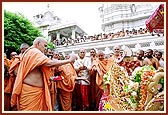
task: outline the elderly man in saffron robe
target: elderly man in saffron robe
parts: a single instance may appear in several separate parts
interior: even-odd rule
[[[72,93],[74,89],[75,85],[75,80],[77,76],[76,72],[72,64],[69,63],[58,67],[58,72],[59,70],[60,74],[63,78],[63,80],[61,80],[57,81],[58,99],[59,97],[61,108],[62,111],[71,111],[72,109]]]
[[[21,111],[52,111],[51,100],[50,93],[49,89],[50,67],[55,66],[59,66],[65,64],[75,62],[73,61],[77,58],[73,54],[69,60],[52,60],[48,58],[48,57],[44,55],[44,52],[47,46],[47,41],[45,38],[41,37],[37,37],[33,42],[33,46],[32,46],[25,51],[22,56],[21,59],[19,67],[12,94],[11,101],[11,106],[13,106],[17,105],[18,110]]]
[[[106,72],[107,58],[106,60],[104,56],[106,55],[102,52],[104,51],[99,50],[97,54],[98,59],[94,60],[92,64],[91,74],[94,74],[96,77],[95,83],[96,83],[94,90],[95,94],[94,101],[95,99],[95,106],[94,110],[98,110],[100,99],[101,98],[104,91],[103,88],[103,76]]]
[[[54,81],[55,84],[54,85],[56,86],[54,90],[55,90],[56,94],[50,94],[55,96],[52,96],[53,99],[52,100],[54,104],[54,110],[57,111],[60,109],[63,111],[71,111],[72,109],[72,93],[74,89],[75,85],[75,80],[77,76],[76,72],[72,64],[68,63],[68,64],[63,65],[56,68],[53,68],[54,72],[54,77],[51,78],[52,81]],[[58,51],[56,50],[54,50],[53,55],[53,60],[60,60],[60,55]],[[57,101],[58,99],[56,98],[59,98],[59,101]],[[50,82],[52,83],[54,82]]]

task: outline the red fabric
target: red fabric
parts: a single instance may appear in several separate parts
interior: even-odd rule
[[[63,77],[62,76],[56,76],[52,77],[53,81],[56,81],[54,82],[59,81],[63,80]]]
[[[89,93],[89,85],[81,85],[81,87],[82,99],[83,107],[87,107],[88,109],[89,105],[89,101],[88,97]]]
[[[95,98],[96,102],[95,100],[96,104],[94,109],[97,111],[99,106],[99,103],[104,91],[103,89],[99,89],[101,88],[97,85],[95,86],[96,92]]]
[[[12,94],[4,93],[4,111],[9,111],[11,108],[10,103],[10,101],[11,97],[10,99],[11,95]]]
[[[96,71],[90,71],[90,96],[89,97],[90,101],[90,105],[93,106],[94,106],[94,105],[96,102],[96,90],[95,89],[97,85],[96,84]],[[92,108],[93,108],[93,107],[92,106]]]
[[[140,63],[137,61],[133,61],[129,62],[120,62],[119,65],[120,66],[124,67],[128,73],[129,76],[131,76],[133,71],[134,71],[135,68],[140,66]]]
[[[154,29],[163,29],[164,27],[164,6],[162,3],[155,11],[148,19],[146,22],[146,26],[149,31],[152,32],[153,32]]]
[[[87,108],[88,110],[89,106],[89,96],[88,98],[89,94],[89,85],[75,84],[75,92],[76,96],[74,97],[76,102],[78,108],[79,106],[80,110],[85,110]]]

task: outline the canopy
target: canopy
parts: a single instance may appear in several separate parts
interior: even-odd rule
[[[155,11],[146,21],[146,27],[150,32],[154,32],[153,31],[157,33],[162,33],[164,28],[164,4],[160,4],[159,6]]]

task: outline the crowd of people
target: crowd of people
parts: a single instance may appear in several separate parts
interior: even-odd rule
[[[47,45],[46,39],[41,37],[37,37],[34,41],[32,46],[30,46],[25,43],[21,44],[20,49],[20,54],[15,53],[17,52],[12,52],[9,60],[4,53],[4,110],[7,111],[98,111],[99,105],[100,100],[104,92],[103,83],[103,76],[107,71],[110,66],[114,63],[124,67],[130,76],[136,67],[141,67],[145,65],[149,65],[154,67],[155,69],[164,68],[164,60],[162,52],[156,50],[148,49],[146,51],[140,50],[137,51],[135,57],[129,62],[124,61],[125,56],[122,54],[121,56],[121,50],[120,46],[114,46],[112,50],[114,53],[108,57],[105,57],[105,54],[100,50],[91,49],[89,58],[86,55],[86,51],[83,47],[79,49],[78,55],[72,54],[67,54],[63,55],[55,49],[46,49]]]
[[[64,45],[68,46],[66,45],[73,45],[77,43],[86,42],[98,40],[103,40],[108,39],[110,40],[118,38],[127,37],[131,37],[136,35],[145,34],[149,33],[147,29],[145,28],[140,28],[137,30],[138,29],[126,30],[125,31],[123,30],[119,31],[115,33],[107,33],[109,34],[103,33],[97,34],[89,36],[79,36],[74,39],[73,39],[69,37],[63,37],[59,39],[56,39],[56,37],[52,38],[51,42],[52,41],[56,46]],[[160,36],[160,34],[156,34],[159,36]],[[153,33],[150,35],[154,35]]]

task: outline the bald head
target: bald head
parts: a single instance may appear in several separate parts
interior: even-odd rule
[[[29,47],[30,46],[26,43],[22,43],[20,46],[20,50],[21,49],[25,47]]]
[[[18,56],[17,52],[11,52],[10,57],[11,59],[15,57],[17,54]]]
[[[97,55],[101,54],[105,54],[104,53],[102,50],[98,50]]]
[[[46,42],[48,41],[44,38],[42,37],[38,37],[33,41],[33,45],[39,44],[37,43],[39,42]]]
[[[146,57],[151,58],[152,58],[153,54],[153,50],[151,49],[147,49],[145,53],[146,53]]]
[[[97,54],[98,57],[101,62],[105,57],[104,58],[105,55],[103,51],[101,50],[99,50]]]
[[[84,48],[83,48],[79,49],[79,50],[78,54],[81,59],[83,59],[85,57],[86,51]]]
[[[20,46],[20,50],[22,55],[25,51],[25,50],[29,48],[29,45],[27,43],[22,43]]]
[[[46,49],[47,45],[48,44],[46,39],[42,37],[37,37],[33,42],[33,46],[40,50],[40,51],[44,53]]]
[[[136,57],[140,60],[142,60],[142,59],[144,55],[144,51],[142,50],[138,50],[136,53]]]
[[[120,53],[120,46],[117,45],[113,47],[113,51],[115,55],[119,55]]]
[[[143,53],[144,55],[144,51],[139,49],[139,50],[136,51],[139,53]]]
[[[113,48],[113,50],[118,49],[120,50],[120,46],[119,45],[115,45]]]

